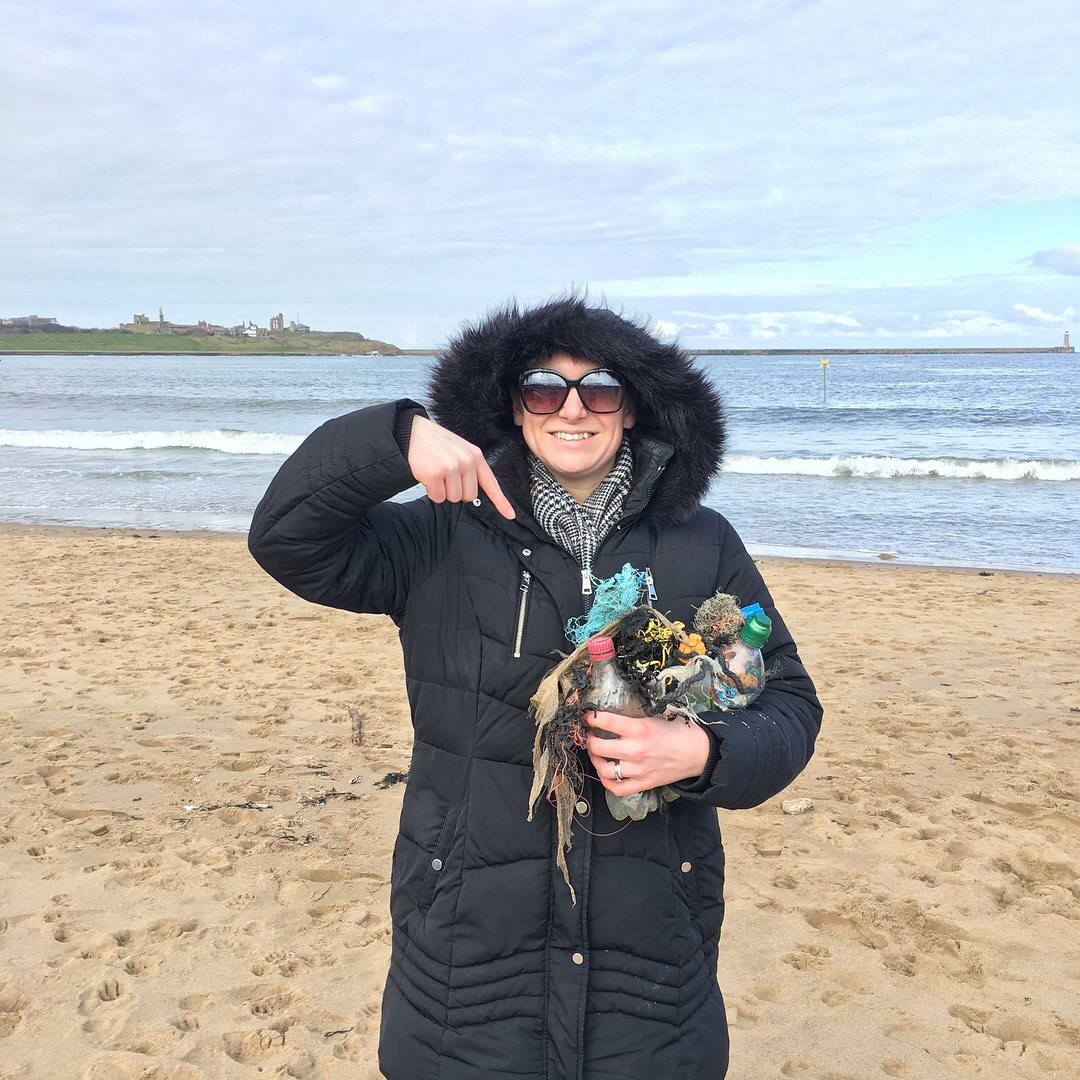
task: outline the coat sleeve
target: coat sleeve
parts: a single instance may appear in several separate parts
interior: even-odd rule
[[[428,577],[448,550],[459,506],[436,506],[425,498],[406,504],[387,501],[416,483],[394,432],[400,413],[424,410],[414,402],[405,399],[352,412],[323,424],[284,462],[255,511],[247,542],[253,558],[277,581],[306,600],[351,611],[387,614],[400,622],[410,590]]]
[[[772,620],[773,629],[764,651],[766,671],[772,674],[758,699],[745,709],[702,714],[712,739],[718,744],[718,753],[709,759],[713,764],[697,782],[674,786],[684,797],[732,810],[757,806],[785,788],[803,769],[811,757],[823,713],[812,680],[801,663],[795,644],[758,570],[734,529],[721,517],[720,559],[717,589],[735,595],[743,606],[758,601]]]

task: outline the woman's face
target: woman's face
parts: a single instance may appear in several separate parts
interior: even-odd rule
[[[530,450],[544,463],[558,482],[579,502],[584,502],[611,470],[621,443],[624,430],[633,426],[634,418],[628,394],[621,410],[615,413],[591,413],[583,405],[576,389],[571,389],[562,407],[551,415],[537,415],[524,410],[515,394],[513,409],[515,423],[521,428],[523,437]],[[571,381],[602,366],[559,352],[537,366],[557,372]]]

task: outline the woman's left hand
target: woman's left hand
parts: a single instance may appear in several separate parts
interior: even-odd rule
[[[590,729],[586,749],[603,786],[614,794],[623,795],[649,790],[682,781],[698,779],[707,764],[711,748],[709,737],[703,729],[678,717],[671,719],[653,716],[633,717],[599,711],[586,713],[584,719]],[[617,739],[603,738],[592,729],[600,729],[615,735]],[[615,761],[622,779],[617,779]]]

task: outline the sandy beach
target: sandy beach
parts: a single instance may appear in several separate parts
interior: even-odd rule
[[[411,740],[396,633],[389,620],[316,608],[286,593],[254,566],[240,536],[6,527],[0,543],[0,1079],[181,1080],[261,1076],[374,1079],[381,990],[389,957],[388,875]],[[870,564],[762,560],[762,568],[821,692],[827,715],[815,758],[789,791],[754,811],[720,812],[728,854],[728,907],[719,965],[732,1031],[731,1080],[869,1080],[876,1077],[1080,1078],[1080,577],[948,571]],[[808,813],[784,813],[787,799],[812,799]]]

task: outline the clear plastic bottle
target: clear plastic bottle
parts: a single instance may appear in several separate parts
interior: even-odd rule
[[[758,603],[742,609],[745,620],[736,641],[724,648],[724,661],[731,674],[738,680],[743,690],[729,684],[720,684],[715,689],[718,701],[717,708],[726,710],[746,707],[758,697],[764,685],[764,662],[761,649],[771,633],[772,623]]]
[[[629,716],[645,716],[637,695],[620,674],[615,663],[615,650],[611,636],[599,635],[589,639],[587,645],[592,672],[586,700],[598,710]],[[652,791],[634,793],[620,796],[605,789],[606,803],[615,820],[641,820],[652,810],[659,806],[659,797]],[[594,727],[592,732],[603,738],[617,739],[616,735]]]

